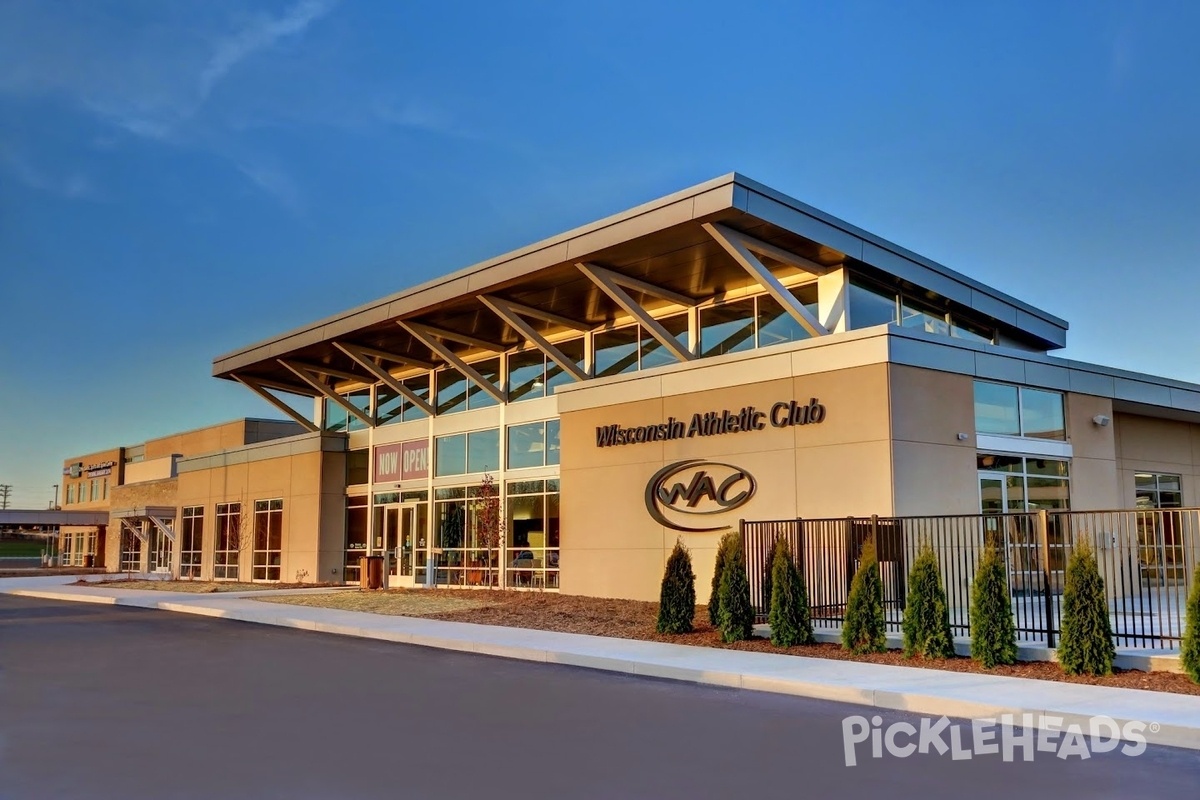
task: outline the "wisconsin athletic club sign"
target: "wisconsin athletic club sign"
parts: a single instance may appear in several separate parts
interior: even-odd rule
[[[746,504],[755,494],[757,484],[753,476],[744,469],[727,463],[692,459],[673,463],[657,471],[651,478],[646,487],[645,500],[648,512],[656,522],[676,530],[702,532],[718,530],[729,526],[721,525],[706,525],[705,517],[734,510]]]
[[[826,416],[826,408],[814,397],[805,405],[794,400],[777,402],[767,412],[748,405],[737,411],[726,410],[695,413],[688,422],[672,417],[663,423],[628,427],[615,424],[596,427],[596,447],[605,447],[755,431],[765,429],[768,424],[777,428],[822,423]]]

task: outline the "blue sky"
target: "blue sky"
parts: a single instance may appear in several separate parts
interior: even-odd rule
[[[273,416],[274,411],[244,389],[208,377],[213,356],[719,174],[736,170],[1070,320],[1067,356],[1200,382],[1200,333],[1191,325],[1200,291],[1200,50],[1194,43],[1200,7],[1191,3],[707,3],[430,3],[214,0],[204,2],[0,0],[0,483],[15,484],[18,505],[45,507],[64,457],[244,415]]]

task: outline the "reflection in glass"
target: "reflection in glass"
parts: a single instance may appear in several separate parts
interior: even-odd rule
[[[575,379],[552,360],[547,360],[546,367],[546,396],[551,395],[555,387],[564,384],[574,383]],[[584,369],[584,340],[580,338],[555,343],[555,347],[567,358],[573,361],[580,370]]]
[[[763,347],[811,338],[810,333],[772,297],[764,295],[757,298],[758,346]],[[817,285],[814,283],[793,289],[792,293],[816,319],[820,318],[817,296]]]
[[[343,431],[347,429],[348,421],[348,412],[338,404],[325,397],[324,406],[325,429],[331,431]]]
[[[974,386],[974,404],[976,429],[978,433],[1020,436],[1017,387],[980,381],[975,381]]]
[[[635,325],[607,331],[598,332],[594,336],[594,348],[595,374],[597,378],[638,371],[638,353],[639,327]]]
[[[897,322],[897,294],[852,279],[849,292],[850,325],[854,329],[859,329]]]
[[[454,434],[435,438],[435,477],[462,474],[466,472],[466,434]]]
[[[941,335],[949,335],[949,326],[946,320],[946,312],[934,308],[905,297],[902,298],[900,323],[903,328],[914,328]]]
[[[467,448],[466,471],[473,473],[492,471],[499,469],[499,456],[500,452],[499,437],[500,432],[498,428],[479,431],[474,431],[467,434]]]
[[[755,324],[754,299],[751,298],[702,309],[700,313],[700,355],[706,357],[753,349]]]
[[[401,383],[417,396],[428,403],[430,390],[430,373],[423,373],[418,375],[404,379]],[[403,420],[408,421],[425,418],[428,414],[420,407],[406,400],[404,402]]]
[[[376,386],[376,399],[377,407],[376,416],[378,425],[384,425],[401,421],[405,402],[403,397],[384,384]]]
[[[515,469],[544,466],[545,460],[545,422],[536,422],[527,424],[508,426],[508,441],[507,464],[508,469]]]
[[[1027,388],[1021,388],[1021,407],[1023,434],[1028,437],[1065,440],[1065,429],[1063,395],[1061,393]]]
[[[540,350],[532,349],[510,354],[508,358],[508,394],[510,403],[525,399],[545,397],[545,364],[546,360]]]
[[[469,382],[467,408],[474,409],[493,406],[498,403],[495,397],[473,381]],[[470,364],[479,374],[493,386],[498,386],[500,379],[500,359],[497,357]]]
[[[369,417],[370,415],[370,388],[349,392],[346,396],[347,401],[356,408],[363,412]],[[366,429],[367,425],[355,415],[348,415],[348,430],[361,430]]]
[[[640,329],[641,351],[641,369],[644,370],[663,365],[678,363],[678,359],[657,340],[644,329]],[[657,321],[681,345],[684,350],[688,350],[688,315],[684,313],[662,318]]]
[[[461,412],[467,409],[467,380],[463,375],[453,368],[446,368],[436,371],[437,399],[436,410],[439,415]]]
[[[545,435],[546,445],[546,465],[558,465],[560,462],[560,446],[559,442],[560,420],[555,419],[546,421],[546,431]]]

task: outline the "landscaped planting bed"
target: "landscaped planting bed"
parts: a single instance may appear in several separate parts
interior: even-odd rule
[[[905,659],[899,651],[856,656],[832,643],[779,648],[760,638],[726,644],[707,622],[706,608],[698,606],[694,633],[666,636],[654,633],[658,603],[581,597],[551,593],[474,590],[420,590],[356,591],[257,599],[273,602],[534,629],[770,653],[915,667],[1200,695],[1200,686],[1183,674],[1129,670],[1102,677],[1066,675],[1055,662],[1021,662],[988,670],[966,657],[934,660]],[[465,608],[447,607],[447,602],[457,600],[471,605]]]

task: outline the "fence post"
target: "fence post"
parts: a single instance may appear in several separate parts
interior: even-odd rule
[[[1044,509],[1038,509],[1036,519],[1037,530],[1041,554],[1043,581],[1043,598],[1047,643],[1048,648],[1055,648],[1054,613],[1048,527],[1048,511]]]

